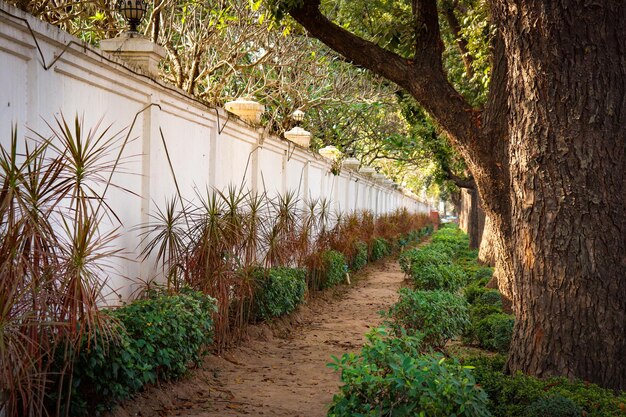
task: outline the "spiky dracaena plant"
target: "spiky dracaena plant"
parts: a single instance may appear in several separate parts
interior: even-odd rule
[[[93,332],[106,337],[112,336],[109,323],[98,314],[98,303],[105,281],[106,260],[118,253],[109,245],[117,237],[115,229],[103,232],[98,226],[105,217],[112,220],[115,216],[106,204],[105,193],[111,183],[112,172],[119,166],[121,155],[112,153],[121,136],[97,127],[86,132],[78,116],[71,124],[62,116],[49,125],[52,134],[18,143],[17,130],[13,130],[9,147],[0,149],[0,407],[7,416],[27,415],[64,414],[68,405],[52,398],[65,398],[69,401],[71,393],[71,367],[81,339]],[[59,390],[56,394],[50,391],[54,386]]]
[[[146,261],[150,254],[155,254],[155,261],[162,266],[161,270],[166,279],[168,291],[179,291],[185,282],[186,266],[189,224],[186,210],[179,198],[176,196],[165,201],[164,209],[157,207],[156,214],[150,214],[151,220],[148,224],[138,226],[141,231],[143,249],[142,250],[143,260]]]
[[[294,266],[297,260],[298,247],[298,229],[301,218],[301,212],[298,207],[300,201],[297,197],[295,191],[291,191],[284,194],[279,194],[270,200],[268,217],[271,222],[271,227],[268,228],[265,238],[267,248],[264,263],[266,267],[279,266]]]

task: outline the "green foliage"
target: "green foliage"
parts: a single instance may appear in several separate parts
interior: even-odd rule
[[[499,313],[489,315],[476,323],[474,327],[475,335],[481,347],[490,350],[497,351],[503,353],[507,352],[510,344],[515,320],[512,315]]]
[[[485,284],[490,281],[493,276],[493,269],[490,267],[481,266],[483,267],[479,269],[469,278],[473,282],[484,282],[484,285]]]
[[[500,292],[494,289],[486,289],[486,291],[479,295],[475,301],[475,304],[480,305],[489,306],[493,306],[497,307],[501,309],[502,307],[502,300]]]
[[[413,278],[416,288],[425,290],[444,289],[450,291],[455,291],[466,284],[466,276],[462,268],[453,263],[453,259],[468,246],[468,240],[464,233],[457,228],[449,227],[443,227],[433,235],[432,243],[423,248],[417,248],[403,252],[399,259],[400,265],[403,271]]]
[[[430,265],[449,264],[452,262],[448,254],[440,252],[430,246],[422,248],[416,248],[408,250],[402,253],[399,258],[399,262],[402,269],[407,275],[411,275],[412,267],[418,268]]]
[[[441,348],[451,339],[462,334],[470,324],[467,304],[463,297],[444,291],[414,291],[403,287],[399,292],[400,296],[399,301],[392,306],[387,314],[391,321],[391,325],[400,335],[404,330],[410,334],[417,332],[423,334],[423,344],[437,348]]]
[[[469,284],[478,287],[485,287],[491,280],[493,276],[493,269],[489,267],[481,266],[481,268],[475,270],[473,274],[468,275],[468,280]]]
[[[411,270],[411,274],[415,287],[419,289],[429,290],[442,289],[449,291],[455,291],[465,285],[466,278],[461,268],[455,265],[448,265],[444,264],[434,265],[428,265],[420,267],[413,263]]]
[[[455,261],[463,270],[464,272],[471,281],[479,280],[484,277],[488,276],[491,278],[493,274],[492,269],[483,265],[477,261],[478,251],[467,251],[457,258]]]
[[[356,248],[355,254],[352,261],[352,266],[351,264],[352,270],[356,271],[361,269],[367,264],[368,258],[368,248],[365,242],[360,241],[355,244],[355,250]]]
[[[470,343],[477,341],[480,346],[486,349],[502,352],[506,352],[510,343],[514,321],[513,316],[503,314],[501,295],[497,290],[486,288],[475,283],[468,286],[464,289],[464,293],[467,300],[471,305],[469,311],[471,325],[464,335],[464,341]]]
[[[571,400],[560,395],[556,395],[551,397],[543,398],[538,399],[526,408],[526,415],[529,417],[543,417],[547,416],[554,417],[578,417],[582,416],[582,410]]]
[[[582,410],[582,414],[589,417],[621,417],[626,416],[626,392],[617,393],[580,380],[571,381],[565,378],[550,378],[542,380],[519,373],[512,375],[503,375],[504,359],[500,354],[494,357],[482,356],[465,360],[463,364],[473,366],[476,380],[487,393],[490,399],[489,407],[494,417],[528,417],[529,407],[539,399],[561,396],[572,401]],[[545,417],[553,416],[549,413],[543,413]]]
[[[424,250],[430,251],[442,254],[450,258],[450,263],[456,255],[456,247],[442,242],[431,242]]]
[[[259,269],[254,272],[254,277],[257,284],[255,295],[256,299],[256,317],[261,320],[266,320],[284,315],[291,312],[303,301],[306,287],[306,270],[297,268],[278,267],[265,270]]]
[[[381,238],[376,238],[378,239],[374,239],[372,243],[371,256],[372,261],[376,261],[383,258],[391,253],[391,249],[389,243],[385,239]]]
[[[496,306],[490,305],[483,305],[477,304],[475,305],[470,305],[469,314],[471,325],[467,327],[465,332],[463,335],[463,342],[467,344],[474,344],[477,340],[477,336],[476,329],[478,324],[484,319],[492,315],[497,314],[504,314],[501,308]]]
[[[299,6],[303,4],[304,0],[264,0],[264,2],[274,18],[278,21],[284,18],[285,14],[291,9],[295,7]],[[253,3],[261,3],[256,1]]]
[[[474,327],[479,322],[485,318],[491,315],[496,314],[503,314],[502,308],[497,306],[491,305],[484,305],[478,304],[470,307],[469,309],[470,319]]]
[[[440,244],[449,248],[454,252],[452,256],[467,255],[469,251],[469,237],[455,224],[450,223],[442,227],[432,236],[432,245]]]
[[[85,340],[74,365],[74,388],[76,392],[72,400],[75,405],[72,413],[78,415],[88,411],[83,407],[88,403],[88,409],[97,406],[104,406],[128,397],[148,383],[175,378],[184,374],[190,362],[199,363],[203,352],[203,348],[212,343],[213,331],[212,313],[216,310],[214,299],[199,292],[185,290],[178,295],[153,294],[149,299],[139,300],[109,312],[119,323],[119,337],[107,340],[101,336],[90,341]]]
[[[367,335],[368,341],[359,354],[344,354],[341,359],[335,358],[329,366],[341,373],[342,385],[340,393],[335,396],[328,415],[335,417],[370,416],[427,416],[431,417],[466,416],[490,416],[487,406],[488,400],[481,388],[477,386],[470,370],[461,366],[457,361],[445,359],[441,354],[420,354],[421,342],[419,335],[396,338],[388,338],[382,331],[378,330]]]
[[[334,286],[343,282],[347,271],[347,266],[345,256],[340,252],[333,250],[329,250],[324,252],[322,256],[323,262],[323,268],[324,278],[322,284],[322,288],[329,288]]]
[[[474,304],[478,300],[481,295],[489,291],[489,289],[478,283],[472,283],[463,289],[464,294],[469,304]]]

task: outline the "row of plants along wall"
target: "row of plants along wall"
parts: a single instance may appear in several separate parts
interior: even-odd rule
[[[303,295],[334,285],[345,277],[345,264],[355,269],[387,252],[387,248],[403,246],[428,224],[428,217],[401,211],[376,218],[372,213],[332,214],[327,201],[301,202],[291,193],[273,198],[232,188],[224,192],[209,190],[192,202],[173,197],[148,223],[139,227],[144,239],[146,262],[157,262],[166,283],[146,282],[136,301],[115,309],[101,308],[111,262],[122,254],[112,246],[119,235],[114,225],[108,232],[103,225],[115,223],[116,216],[106,203],[106,190],[124,188],[110,181],[123,162],[120,137],[101,128],[85,129],[79,117],[72,122],[61,117],[49,126],[53,134],[19,144],[15,130],[9,147],[0,149],[0,392],[0,413],[8,417],[96,413],[98,409],[141,389],[145,384],[178,377],[211,346],[221,348],[235,341],[248,322],[265,319],[291,311]]]
[[[121,327],[117,329],[117,339],[85,341],[75,360],[72,386],[74,391],[69,406],[69,415],[92,415],[129,396],[147,384],[179,377],[185,372],[189,364],[198,364],[203,353],[215,344],[213,318],[220,320],[220,304],[228,305],[226,320],[238,320],[228,324],[231,330],[240,323],[264,321],[285,315],[295,310],[308,294],[333,287],[346,281],[346,273],[362,269],[367,262],[378,260],[403,246],[417,241],[432,230],[425,215],[412,215],[404,211],[375,218],[369,213],[353,213],[338,219],[325,238],[323,232],[317,239],[325,239],[326,247],[319,243],[315,247],[322,249],[319,257],[300,266],[276,266],[264,267],[258,262],[251,265],[236,264],[243,282],[250,285],[244,299],[237,290],[229,294],[229,299],[214,298],[202,292],[208,287],[200,286],[195,291],[190,282],[180,282],[185,276],[175,277],[176,282],[162,288],[148,290],[144,298],[109,312]],[[403,232],[398,227],[410,224],[421,229]],[[373,236],[368,237],[362,233],[368,223]],[[233,310],[233,301],[239,301],[240,312]],[[384,231],[387,238],[380,237],[377,231]],[[223,219],[233,220],[220,215],[218,223]],[[233,230],[230,224],[221,226]],[[219,280],[220,276],[213,275],[212,279]],[[307,265],[313,265],[313,269],[307,269]]]
[[[303,290],[313,292],[330,287],[344,280],[347,268],[358,270],[369,260],[376,260],[418,237],[418,232],[432,223],[426,214],[410,214],[407,210],[377,216],[368,211],[344,213],[332,212],[330,201],[323,199],[303,201],[293,191],[271,197],[264,193],[257,193],[230,186],[226,191],[209,190],[183,205],[178,197],[172,198],[144,229],[145,257],[156,262],[165,279],[168,292],[189,287],[214,297],[217,301],[218,312],[215,316],[215,344],[219,350],[238,340],[246,323],[255,320],[259,313],[264,319],[272,309],[263,307],[263,299],[257,296],[260,290],[279,291],[276,287],[279,283],[293,281],[288,277],[301,277],[306,285],[283,290],[301,297]]]
[[[399,258],[402,269],[412,281],[414,288],[402,288],[399,293],[399,301],[385,313],[385,325],[367,335],[367,342],[359,353],[346,354],[339,358],[334,357],[330,366],[341,373],[343,385],[335,396],[328,416],[427,416],[432,417],[465,416],[529,417],[626,416],[626,393],[617,393],[580,381],[571,381],[564,378],[539,379],[521,374],[507,375],[503,372],[515,318],[503,311],[500,292],[485,287],[492,275],[492,270],[477,263],[477,252],[469,250],[467,236],[451,224],[440,229],[434,234],[431,244],[403,252]]]

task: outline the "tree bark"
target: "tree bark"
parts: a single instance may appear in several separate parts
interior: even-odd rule
[[[624,210],[626,197],[626,130],[626,8],[618,1],[595,3],[580,1],[517,0],[497,2],[494,16],[504,38],[508,65],[510,178],[510,229],[504,235],[514,309],[517,319],[507,366],[510,372],[520,370],[541,377],[555,375],[580,378],[613,388],[626,389],[626,214]]]
[[[480,206],[477,189],[461,189],[461,201],[459,217],[459,227],[469,235],[469,244],[471,249],[477,249],[479,248],[483,232],[485,215]]]
[[[486,108],[474,110],[450,84],[441,63],[441,44],[436,18],[432,12],[436,0],[413,0],[412,9],[416,15],[416,51],[414,59],[402,58],[333,24],[318,11],[319,0],[309,0],[290,12],[310,33],[352,61],[391,80],[413,95],[450,137],[451,142],[466,159],[491,225],[499,289],[513,301],[516,323],[507,367],[511,371],[521,370],[536,376],[561,375],[580,378],[612,388],[626,389],[626,267],[626,53],[626,8],[618,1],[591,2],[584,0],[491,0],[492,16],[497,30],[494,38],[492,76]]]
[[[495,266],[496,260],[495,246],[492,223],[489,216],[485,216],[485,222],[481,242],[479,248],[478,260],[483,263],[490,266]]]
[[[469,229],[468,236],[469,234],[469,241],[470,249],[478,249],[480,245],[483,234],[483,232],[485,221],[485,214],[481,207],[477,190],[473,189],[467,191],[470,193],[471,201]]]

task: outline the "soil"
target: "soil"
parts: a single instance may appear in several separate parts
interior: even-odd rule
[[[199,369],[194,370],[182,380],[149,388],[131,400],[119,405],[108,417],[221,416],[239,416],[244,415],[282,417],[326,417],[328,407],[339,386],[339,375],[326,366],[332,355],[339,356],[345,353],[359,350],[364,341],[364,335],[368,330],[381,324],[382,319],[378,312],[386,309],[397,300],[397,290],[403,285],[404,277],[396,261],[389,259],[366,267],[354,278],[351,286],[343,286],[315,297],[288,317],[269,324],[249,326],[247,339],[240,345],[221,354],[207,356]]]

